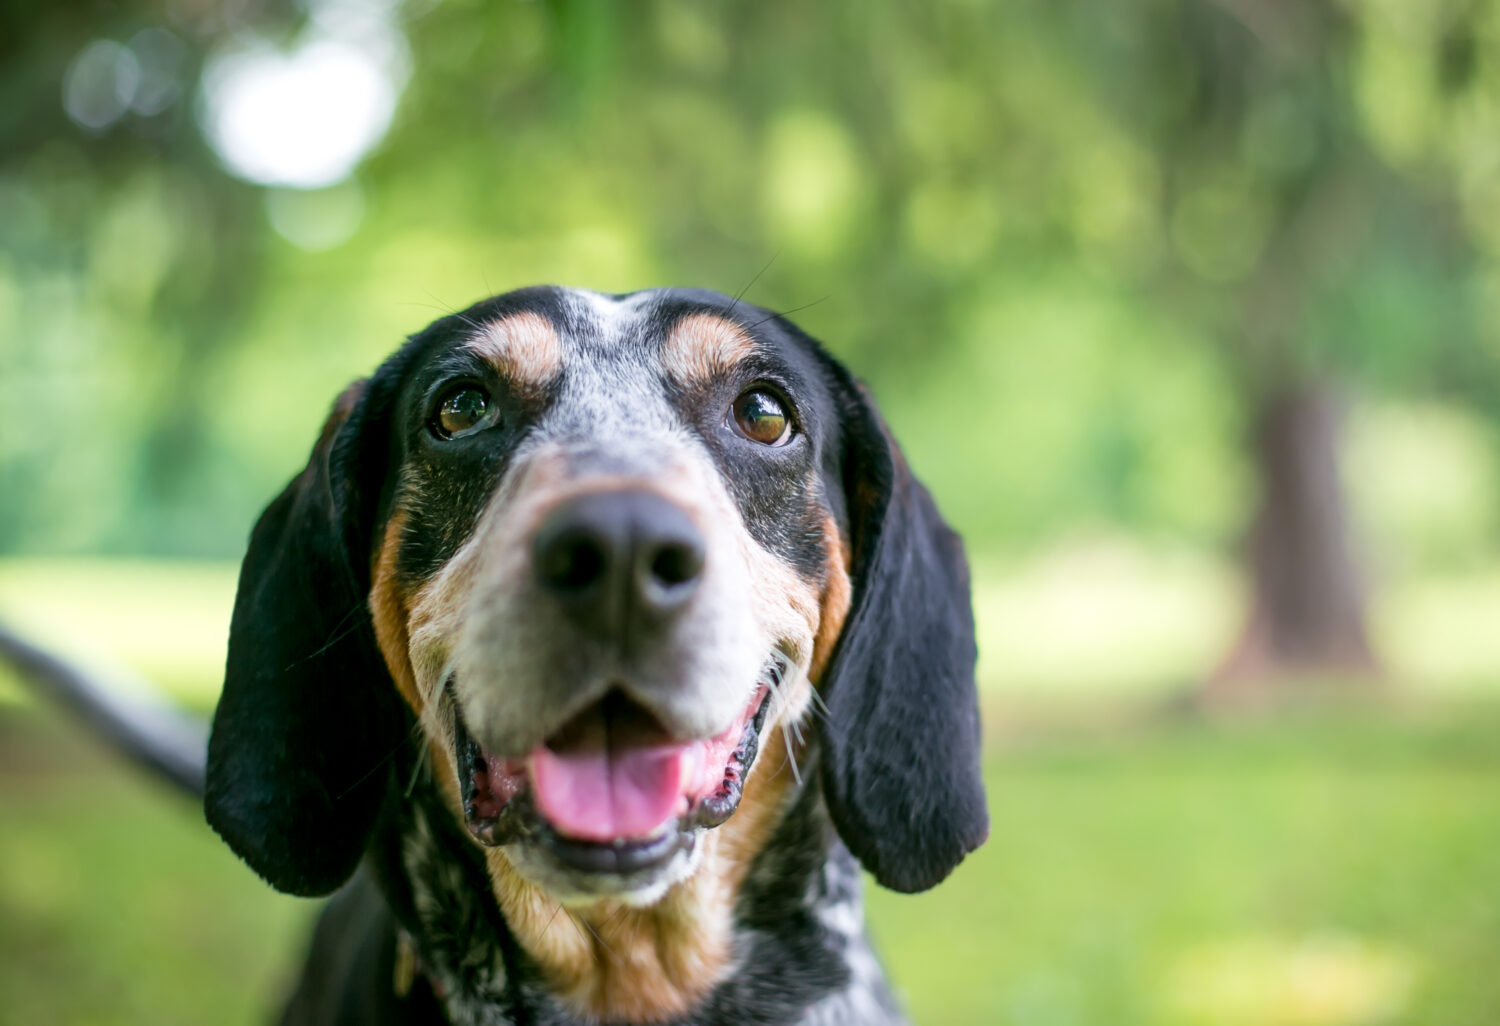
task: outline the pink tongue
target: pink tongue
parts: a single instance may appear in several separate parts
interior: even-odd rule
[[[558,754],[542,744],[532,754],[530,762],[535,797],[541,814],[560,832],[576,839],[594,841],[651,837],[679,811],[679,801],[691,775],[695,774],[695,744],[667,744],[615,750],[601,747]]]

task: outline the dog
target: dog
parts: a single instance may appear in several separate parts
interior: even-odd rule
[[[863,930],[860,867],[886,887],[910,893],[933,887],[987,837],[967,565],[960,542],[908,467],[867,392],[816,342],[784,317],[714,292],[668,289],[616,295],[541,286],[503,294],[436,321],[338,398],[305,468],[259,518],[244,558],[231,625],[226,680],[208,741],[206,819],[243,861],[281,892],[331,898],[283,1020],[287,1024],[884,1024],[904,1021]]]

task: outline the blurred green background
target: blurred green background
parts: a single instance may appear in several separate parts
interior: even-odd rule
[[[217,691],[237,559],[255,514],[301,464],[334,394],[428,321],[490,293],[545,280],[617,292],[667,283],[713,287],[790,315],[867,378],[914,465],[967,540],[974,566],[993,839],[938,891],[916,899],[871,892],[872,928],[918,1023],[1494,1026],[1500,1014],[1500,124],[1500,3],[1495,0],[1012,0],[934,0],[926,4],[412,0],[7,2],[0,16],[0,618],[76,657],[132,668],[203,711]],[[296,964],[312,905],[275,896],[229,855],[187,806],[93,746],[74,723],[0,677],[0,1023],[264,1022]]]

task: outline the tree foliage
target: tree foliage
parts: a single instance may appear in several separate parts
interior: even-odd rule
[[[1493,402],[1500,189],[1494,140],[1500,139],[1500,3],[1450,0],[1018,2],[704,4],[415,0],[397,11],[404,88],[388,134],[346,182],[304,191],[236,179],[207,140],[206,69],[253,36],[290,54],[317,32],[337,34],[343,4],[144,0],[131,5],[9,3],[0,15],[0,219],[0,550],[101,550],[224,555],[238,551],[254,510],[298,464],[332,395],[425,321],[492,291],[548,279],[617,291],[668,282],[716,287],[794,315],[869,378],[921,470],[979,548],[1023,545],[1092,522],[1225,544],[1243,529],[1254,479],[1242,444],[1264,381],[1311,373],[1397,396],[1442,394],[1482,408]],[[84,56],[102,40],[129,51],[139,81],[169,82],[171,95],[88,127],[66,105]]]

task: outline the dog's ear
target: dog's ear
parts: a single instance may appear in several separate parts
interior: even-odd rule
[[[843,404],[842,476],[850,531],[853,596],[850,610],[820,689],[828,707],[821,776],[830,815],[845,844],[884,887],[912,893],[934,886],[987,837],[989,826],[980,771],[980,732],[974,669],[976,656],[967,565],[960,540],[946,525],[926,489],[914,478],[872,401],[841,367],[835,366]]]
[[[386,791],[388,757],[403,736],[394,686],[375,646],[367,603],[371,532],[386,462],[383,404],[362,381],[339,397],[305,468],[260,516],[242,566],[231,625],[225,684],[215,715],[208,753],[205,810],[208,821],[238,855],[278,890],[304,896],[324,895],[340,886],[356,867],[368,843]]]

